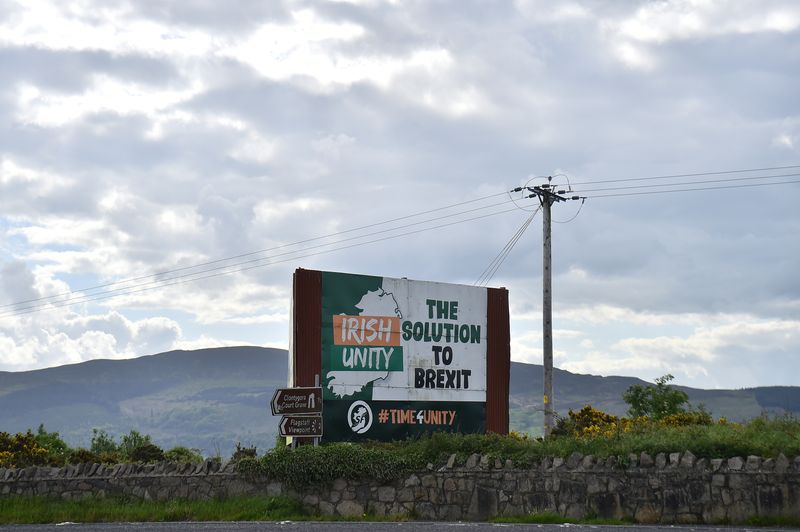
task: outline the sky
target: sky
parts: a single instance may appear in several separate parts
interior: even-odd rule
[[[292,272],[299,267],[472,285],[530,215],[537,201],[506,193],[514,187],[547,183],[546,175],[589,198],[553,206],[553,286],[555,366],[572,372],[654,378],[671,373],[676,383],[708,389],[800,384],[800,183],[661,194],[613,195],[653,188],[591,193],[601,188],[663,183],[657,180],[604,184],[600,181],[800,165],[800,3],[793,0],[543,1],[185,1],[141,0],[130,2],[0,1],[0,371],[23,371],[101,358],[128,358],[170,350],[235,345],[288,346]],[[541,364],[542,224],[538,214],[488,284],[509,289],[513,360]],[[671,183],[785,174],[789,177],[701,185],[707,187],[798,180],[798,169],[672,178]],[[78,290],[120,282],[87,293]]]

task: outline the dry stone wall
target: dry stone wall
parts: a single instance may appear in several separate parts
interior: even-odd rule
[[[237,473],[233,464],[222,466],[213,460],[195,464],[115,465],[85,464],[60,468],[34,467],[16,470],[0,470],[0,496],[42,496],[68,499],[120,495],[159,500],[181,498],[198,499],[244,495],[284,495],[302,500],[311,511],[326,515],[405,514],[421,519],[444,520],[483,520],[495,517],[550,512],[573,518],[599,517],[632,519],[648,523],[700,523],[741,522],[753,516],[800,518],[800,456],[791,461],[781,454],[777,459],[755,457],[706,460],[696,458],[691,452],[652,455],[644,454],[601,459],[575,454],[566,459],[552,457],[527,468],[472,454],[464,465],[456,465],[453,455],[443,467],[431,467],[390,483],[342,479],[296,491],[268,478],[245,478]]]

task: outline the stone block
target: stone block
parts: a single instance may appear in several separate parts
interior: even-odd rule
[[[778,473],[785,473],[789,468],[790,464],[788,458],[781,452],[775,460],[775,465],[774,470]]]
[[[457,455],[454,453],[449,456],[447,461],[446,466],[448,469],[452,469],[454,467]]]
[[[435,475],[430,474],[428,475],[424,475],[421,479],[421,485],[426,488],[437,487],[437,480]]]
[[[345,516],[362,516],[364,513],[364,508],[362,504],[354,500],[344,500],[339,503],[336,507],[336,511],[338,515]]]
[[[672,467],[676,467],[680,464],[681,454],[680,452],[677,452],[673,453],[669,453],[668,457],[669,461],[669,466]]]
[[[404,482],[404,487],[408,487],[421,485],[420,484],[420,480],[418,476],[414,474],[411,474]]]
[[[573,469],[577,468],[583,458],[582,454],[578,452],[572,452],[566,461],[566,465],[569,469]]]
[[[386,502],[374,501],[369,501],[367,504],[367,513],[372,515],[379,516],[383,516],[387,515],[389,507]]]
[[[594,456],[590,455],[585,455],[587,456],[584,456],[580,463],[580,467],[585,470],[590,469],[594,466],[594,462],[595,462]]]
[[[482,469],[488,469],[490,462],[489,456],[487,455],[481,455],[479,462],[479,467]]]
[[[683,453],[680,459],[680,467],[687,469],[690,469],[694,467],[696,461],[696,457],[691,451],[687,451]]]
[[[744,466],[744,460],[740,457],[735,457],[727,459],[727,466],[729,470],[734,471],[741,471]]]
[[[722,474],[713,474],[711,480],[711,485],[714,487],[724,487],[726,484],[726,475]]]
[[[378,496],[378,501],[383,502],[393,502],[396,495],[396,491],[394,487],[388,486],[383,486],[378,488],[377,494]]]
[[[722,467],[725,461],[724,459],[711,459],[710,464],[711,470],[715,472],[720,470]]]
[[[514,467],[514,462],[510,459],[506,459],[505,461],[504,468],[507,469],[513,469]]]
[[[646,452],[642,451],[639,456],[639,463],[640,467],[651,467],[654,465],[654,461],[652,457]]]
[[[468,469],[475,469],[478,464],[481,456],[476,453],[472,453],[468,458],[466,462],[465,467]]]
[[[438,517],[443,520],[453,522],[462,520],[464,518],[463,513],[461,507],[454,505],[444,505],[439,508]]]
[[[664,452],[656,454],[655,463],[656,468],[661,469],[665,468],[667,463],[667,458]]]
[[[437,520],[436,506],[429,502],[421,502],[414,505],[414,512],[417,518],[425,520]]]
[[[757,471],[760,469],[762,460],[760,456],[750,455],[747,459],[745,466],[746,471]]]
[[[555,470],[563,466],[565,462],[563,458],[559,457],[555,457],[552,462],[552,464],[551,469]]]
[[[468,519],[485,521],[489,518],[497,515],[498,511],[498,500],[497,493],[494,489],[489,489],[479,486],[474,491],[467,514]]]
[[[329,502],[325,501],[320,501],[319,506],[319,511],[321,515],[327,516],[331,516],[335,514],[335,506]]]

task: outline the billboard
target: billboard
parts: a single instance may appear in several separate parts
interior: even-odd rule
[[[303,385],[310,372],[318,373],[323,391],[324,441],[393,440],[435,431],[482,433],[489,429],[499,432],[507,431],[508,351],[507,294],[505,290],[433,282],[341,273],[298,270],[295,277],[292,371],[294,376],[293,385]],[[500,362],[499,378],[490,379],[487,370],[492,367],[489,344],[490,330],[488,301],[493,290],[507,297],[498,314],[505,314],[505,324],[492,320],[505,329],[494,335],[502,348],[494,349],[493,358]],[[502,422],[487,425],[487,397],[495,383],[495,396],[505,397],[505,427]]]
[[[465,432],[485,432],[486,370],[486,288],[328,272],[322,272],[322,367],[323,405],[326,421],[326,436],[336,440],[358,439],[361,434],[374,439],[391,439],[438,429]]]

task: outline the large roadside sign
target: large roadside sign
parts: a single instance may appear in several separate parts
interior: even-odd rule
[[[321,295],[322,381],[326,438],[331,441],[370,439],[391,440],[437,431],[481,433],[486,431],[487,366],[487,289],[469,286],[328,272],[322,272]]]
[[[293,414],[318,414],[322,412],[322,387],[296,387],[294,388],[288,388],[276,389],[271,402],[271,407],[272,415]]]
[[[323,434],[323,424],[321,415],[283,415],[279,427],[279,435],[285,437],[321,437]]]

